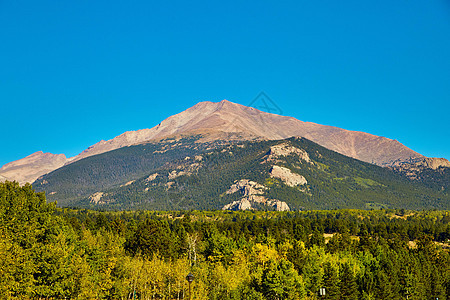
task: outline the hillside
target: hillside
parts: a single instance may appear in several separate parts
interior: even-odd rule
[[[420,159],[416,159],[409,161],[396,163],[390,167],[395,173],[405,177],[414,182],[420,182],[428,187],[444,191],[450,189],[450,163],[448,160],[440,158],[422,158]]]
[[[71,205],[73,201],[77,200],[99,190],[113,187],[138,178],[142,176],[151,170],[157,169],[172,161],[186,157],[188,155],[193,155],[210,147],[220,145],[220,142],[198,144],[194,142],[197,138],[191,137],[186,139],[169,139],[160,141],[156,143],[151,143],[126,147],[117,150],[86,158],[64,166],[37,179],[33,185],[38,191],[46,191],[48,199],[52,201],[57,200],[59,205],[64,206]]]
[[[240,209],[287,210],[353,208],[371,208],[450,209],[450,198],[447,188],[437,188],[418,181],[412,181],[390,170],[344,156],[303,138],[296,138],[274,141],[247,141],[198,143],[200,136],[196,138],[175,139],[123,148],[80,160],[42,177],[33,186],[39,191],[46,191],[49,200],[57,200],[61,206],[77,206],[101,209],[154,209],[158,210],[181,209]]]
[[[42,151],[38,151],[22,159],[6,164],[0,168],[0,181],[11,180],[17,181],[21,184],[30,183],[36,180],[38,177],[61,167],[68,161],[64,154],[59,154],[43,153]]]
[[[205,142],[219,141],[272,140],[286,139],[292,137],[304,137],[324,147],[350,157],[382,166],[390,166],[395,163],[425,158],[424,156],[408,148],[397,141],[363,132],[351,131],[335,127],[300,121],[295,118],[268,113],[224,100],[218,103],[212,102],[201,102],[182,112],[169,117],[153,128],[126,132],[110,140],[98,142],[76,156],[67,159],[62,155],[44,154],[54,156],[53,162],[47,159],[34,159],[30,165],[29,157],[8,164],[0,169],[0,177],[21,182],[32,182],[41,176],[59,168],[63,165],[73,163],[82,159],[124,147],[151,142],[156,142],[169,137],[178,137],[201,136],[200,141]],[[42,151],[31,156],[43,156]],[[13,165],[14,169],[9,168]]]

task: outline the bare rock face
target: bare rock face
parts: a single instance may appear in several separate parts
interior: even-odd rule
[[[441,167],[450,167],[450,163],[447,159],[443,158],[425,158],[421,159],[417,159],[415,163],[416,166],[419,166],[425,168],[430,168],[434,170],[435,170]]]
[[[311,163],[311,161],[308,154],[305,150],[301,149],[298,148],[291,145],[287,142],[285,142],[280,144],[272,146],[269,153],[266,158],[266,161],[278,161],[279,158],[285,156],[295,155],[299,157],[299,159],[308,163]]]
[[[182,171],[178,171],[174,170],[172,172],[168,174],[168,178],[171,180],[175,179],[176,178],[181,176],[186,175],[186,172]]]
[[[287,185],[291,187],[307,184],[307,180],[302,175],[292,172],[290,169],[275,165],[271,169],[270,174],[271,177],[280,179]]]
[[[252,208],[251,204],[248,198],[246,197],[245,197],[240,200],[236,201],[224,206],[222,209],[225,210],[251,210]]]
[[[239,200],[233,202],[224,206],[221,210],[251,210],[255,208],[251,204],[258,204],[267,206],[275,208],[276,211],[289,211],[290,209],[287,203],[275,199],[269,200],[265,197],[261,196],[256,196],[246,196]]]
[[[150,182],[156,179],[159,174],[157,173],[153,173],[155,174],[152,174],[148,177],[146,178],[146,182]]]
[[[0,176],[6,180],[17,181],[21,184],[30,183],[34,182],[38,178],[43,175],[63,166],[67,161],[67,159],[64,154],[58,154],[44,153],[41,151],[32,154],[20,160],[14,161],[3,166],[0,170]]]
[[[134,183],[135,181],[136,180],[132,180],[130,181],[129,181],[124,184],[120,185],[120,187],[128,186]]]
[[[264,193],[268,188],[263,185],[257,183],[253,181],[246,179],[242,179],[234,183],[226,193],[227,194],[231,194],[239,192],[244,196],[241,199],[228,204],[223,207],[222,210],[250,210],[255,208],[251,204],[256,204],[263,205],[275,208],[278,211],[290,211],[289,206],[284,202],[274,199],[270,200],[263,196]]]
[[[100,204],[105,204],[106,202],[101,200],[103,196],[105,196],[107,195],[102,192],[97,192],[89,196],[89,198],[88,198],[91,203]]]
[[[264,193],[264,191],[268,188],[263,185],[257,183],[246,179],[243,179],[236,182],[230,188],[226,193],[228,194],[232,194],[239,191],[243,196],[260,195]]]
[[[275,207],[276,211],[290,211],[290,209],[286,202],[285,202],[278,200],[269,200],[268,203],[268,205]]]

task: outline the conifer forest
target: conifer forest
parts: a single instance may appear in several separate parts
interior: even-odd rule
[[[15,182],[0,183],[0,294],[3,299],[294,299],[448,299],[450,295],[450,211],[423,210],[422,211],[381,209],[373,210],[314,210],[290,212],[260,211],[111,211],[105,212],[82,209],[57,208],[55,203],[47,203],[44,193],[36,193],[30,185],[21,186]],[[193,276],[191,284],[185,279],[189,273]]]

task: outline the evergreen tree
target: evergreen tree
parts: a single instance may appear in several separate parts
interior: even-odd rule
[[[263,272],[262,280],[261,281],[260,292],[264,295],[266,299],[272,300],[285,299],[299,299],[301,295],[300,295],[299,291],[300,287],[300,280],[298,275],[294,268],[292,263],[283,259],[278,262],[272,261],[267,265]]]
[[[346,262],[341,265],[341,266],[339,274],[340,284],[339,283],[340,288],[341,298],[351,300],[356,299],[354,300],[358,299],[358,292],[356,280],[352,269],[350,263]],[[384,299],[389,299],[387,298],[381,298]]]
[[[336,300],[340,299],[339,277],[338,273],[335,267],[334,268],[330,262],[326,262],[324,265],[323,286],[324,287],[326,292],[324,297],[321,299],[332,300]]]
[[[392,285],[389,277],[383,270],[379,270],[377,273],[376,280],[376,295],[378,299],[393,299],[394,295],[392,291]]]
[[[325,245],[325,240],[323,234],[323,232],[318,230],[315,230],[311,235],[308,240],[307,245],[308,248],[310,248],[315,245],[322,247]]]

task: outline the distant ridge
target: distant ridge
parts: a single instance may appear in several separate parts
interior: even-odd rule
[[[21,182],[32,182],[42,175],[61,167],[84,158],[128,146],[178,135],[201,135],[203,141],[235,139],[240,140],[266,139],[271,140],[283,139],[291,137],[304,137],[324,147],[350,157],[381,166],[390,166],[395,163],[417,159],[425,157],[394,140],[362,132],[345,130],[340,128],[301,121],[294,118],[264,112],[254,108],[223,100],[219,102],[201,102],[182,112],[167,118],[153,128],[126,132],[110,140],[98,142],[74,157],[67,159],[63,154],[57,155],[47,153],[37,152],[23,159],[7,164],[0,169],[0,177]]]
[[[42,151],[38,151],[22,159],[5,164],[0,170],[0,181],[4,181],[6,180],[13,181],[13,180],[17,181],[21,184],[30,183],[34,182],[38,177],[61,167],[68,161],[64,154],[59,154],[43,153]]]

